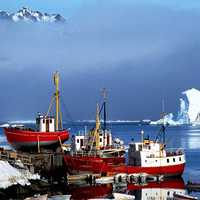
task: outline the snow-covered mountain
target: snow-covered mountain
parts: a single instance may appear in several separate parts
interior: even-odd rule
[[[185,124],[200,125],[200,91],[194,88],[182,92],[182,96],[180,99],[180,107],[179,111],[176,116],[172,113],[167,114],[164,118],[164,123],[168,123],[170,125],[181,125]],[[160,119],[160,120],[153,122],[150,123],[152,124],[159,124],[163,123],[163,119]]]
[[[55,22],[65,22],[65,18],[63,17],[59,14],[51,14],[43,13],[38,11],[34,11],[28,8],[24,7],[15,13],[9,13],[4,11],[0,11],[0,20],[9,20],[15,22],[21,21],[36,22],[50,23]]]

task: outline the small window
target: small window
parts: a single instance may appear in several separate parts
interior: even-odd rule
[[[79,139],[77,139],[77,143],[79,143]]]
[[[167,196],[171,195],[170,194],[169,190],[167,193]]]
[[[181,157],[179,157],[179,161],[181,161]]]
[[[45,121],[43,118],[43,123],[44,125]]]
[[[102,142],[102,138],[100,138],[100,142]]]
[[[50,119],[50,123],[52,123],[52,119]]]
[[[175,162],[175,158],[173,158],[173,162]]]
[[[167,163],[169,163],[169,159],[167,159]]]
[[[147,160],[144,161],[147,162]]]
[[[158,161],[156,160],[155,160],[156,162]]]

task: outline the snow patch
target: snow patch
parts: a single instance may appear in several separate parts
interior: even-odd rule
[[[9,13],[4,11],[0,11],[0,19],[6,19],[15,22],[21,21],[30,22],[41,22],[45,23],[60,22],[65,22],[65,18],[63,17],[59,14],[52,14],[42,13],[38,11],[34,11],[26,7],[24,7],[15,13]]]
[[[19,184],[23,186],[26,185],[30,185],[29,179],[40,179],[39,175],[35,174],[34,175],[32,174],[27,170],[22,169],[24,170],[17,169],[12,166],[6,161],[4,161],[0,160],[0,172],[1,170],[0,177],[0,188],[6,188],[12,185]]]
[[[12,125],[21,124],[19,125],[24,124],[35,124],[35,120],[18,120],[14,121],[8,121],[9,124],[14,124]]]
[[[7,123],[3,124],[0,125],[1,128],[7,127],[11,126]]]

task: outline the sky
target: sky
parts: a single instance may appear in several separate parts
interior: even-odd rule
[[[162,99],[165,99],[166,112],[177,112],[179,108],[179,99],[183,91],[192,87],[200,89],[200,59],[199,55],[200,49],[200,37],[199,16],[200,2],[196,0],[187,1],[183,0],[164,1],[156,0],[108,0],[56,0],[1,0],[0,9],[11,12],[15,12],[24,6],[44,12],[62,14],[67,20],[65,24],[9,23],[0,21],[0,37],[1,41],[0,50],[0,86],[1,96],[0,101],[1,109],[0,120],[23,120],[33,119],[38,111],[46,112],[54,89],[52,82],[52,72],[59,70],[61,77],[61,87],[64,118],[79,119],[93,119],[95,115],[96,103],[101,101],[101,88],[107,88],[108,94],[108,119],[119,120],[156,119],[160,118]]]

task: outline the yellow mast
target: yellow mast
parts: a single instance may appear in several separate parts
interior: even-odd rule
[[[99,134],[100,126],[99,111],[99,106],[97,103],[96,117],[96,123],[94,135],[96,140],[95,144],[96,142],[96,148],[98,151],[100,147],[99,142]]]
[[[55,94],[56,104],[56,131],[60,130],[59,129],[59,111],[60,113],[59,106],[59,74],[56,70],[56,73],[54,73],[54,83],[56,87],[56,90],[54,96]]]

